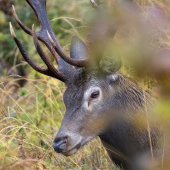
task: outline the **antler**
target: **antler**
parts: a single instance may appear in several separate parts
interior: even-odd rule
[[[35,0],[25,0],[28,2],[35,12],[36,15],[39,21],[41,29],[40,30],[37,34],[38,39],[44,43],[52,53],[54,56],[58,64],[60,64],[60,59],[58,55],[53,48],[46,34],[46,30],[48,30],[55,40],[54,40],[57,45],[60,46],[56,38],[55,37],[54,33],[52,29],[49,21],[47,16],[46,9],[46,1],[44,0],[39,1]],[[27,34],[32,35],[32,30],[27,27],[21,22],[16,13],[15,8],[16,7],[12,6],[13,14],[17,22],[20,26]]]
[[[10,28],[11,34],[17,45],[20,50],[21,53],[24,58],[31,67],[37,71],[45,75],[53,77],[58,79],[62,81],[65,81],[64,77],[60,74],[59,73],[54,67],[47,57],[46,57],[39,44],[37,39],[36,34],[34,30],[34,24],[33,27],[33,31],[34,43],[38,52],[40,56],[43,60],[45,64],[46,64],[48,68],[44,68],[35,63],[28,55],[22,44],[15,34],[14,30],[13,29],[11,22],[10,24]]]
[[[35,36],[36,38],[44,43],[53,55],[59,67],[54,71],[54,67],[53,69],[51,63],[49,68],[49,60],[48,63],[48,68],[53,70],[55,75],[57,75],[56,79],[57,78],[63,81],[65,81],[64,75],[60,74],[62,73],[60,72],[65,73],[66,70],[68,74],[69,72],[70,74],[70,70],[73,69],[69,64],[73,65],[74,66],[83,67],[88,64],[86,63],[90,60],[88,58],[83,60],[73,59],[69,57],[65,54],[58,41],[53,31],[46,13],[46,0],[26,0],[28,4],[32,7],[39,21],[41,27],[40,31],[34,34],[34,41],[37,46],[39,50],[36,50],[39,52],[43,50],[41,49],[40,51],[40,47],[37,42],[35,38]],[[35,69],[40,72],[44,74],[48,71],[46,70],[45,72],[44,68],[40,67],[29,58],[21,43],[13,33],[13,37],[19,48],[23,56],[30,65]],[[16,13],[14,6],[13,7],[13,14],[17,22],[20,26],[27,34],[32,35],[33,35],[33,31],[27,27],[21,22]],[[47,56],[46,60],[42,60],[47,64]],[[45,57],[40,56],[43,59],[45,59]],[[42,55],[42,52],[38,54]]]
[[[46,0],[26,0],[29,5],[31,6],[35,13],[39,21],[41,28],[39,32],[35,33],[34,28],[33,26],[33,30],[32,30],[27,27],[21,22],[16,13],[14,6],[12,7],[13,9],[13,14],[17,22],[23,30],[34,38],[34,43],[37,50],[37,51],[44,62],[46,64],[47,68],[45,68],[41,67],[37,64],[29,57],[24,48],[22,44],[16,36],[13,29],[11,24],[10,23],[11,33],[21,53],[30,66],[37,71],[46,75],[57,78],[58,79],[65,82],[66,80],[70,78],[72,72],[76,71],[75,70],[72,66],[83,67],[87,66],[90,63],[95,63],[95,60],[97,64],[100,61],[101,57],[94,57],[90,59],[90,57],[89,56],[83,59],[73,58],[68,57],[64,52],[57,39],[53,31],[48,18],[47,16],[46,7]],[[50,51],[54,57],[58,65],[58,69],[56,69],[44,53],[38,42],[38,40],[42,41],[47,47]],[[94,6],[94,7],[98,8],[98,6],[95,2],[94,0],[91,0],[91,2]],[[91,41],[92,44],[95,44],[95,41]]]
[[[86,66],[89,61],[89,58],[87,58],[83,60],[79,60],[73,59],[69,57],[59,48],[58,47],[53,40],[48,31],[47,32],[48,36],[52,45],[53,45],[53,47],[56,51],[62,58],[63,60],[70,64],[74,66],[82,67]]]
[[[79,60],[68,57],[55,43],[50,35],[48,31],[47,30],[48,37],[52,45],[55,50],[60,56],[63,60],[70,64],[74,66],[80,67],[84,67],[88,65],[89,61],[93,59],[90,59],[89,57],[83,60]],[[94,7],[95,9],[99,9],[99,7],[97,3],[96,4],[95,0],[90,0],[90,1]]]

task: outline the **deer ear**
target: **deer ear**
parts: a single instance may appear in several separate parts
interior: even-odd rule
[[[86,45],[82,40],[75,36],[72,38],[72,40],[70,50],[70,57],[74,59],[86,59],[88,57],[89,51]]]

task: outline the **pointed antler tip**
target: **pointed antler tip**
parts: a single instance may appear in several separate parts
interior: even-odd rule
[[[32,26],[32,30],[35,31],[34,27],[34,23]]]
[[[34,40],[36,38],[37,40],[37,37],[34,24],[32,26],[32,31],[33,35],[32,33]]]
[[[16,6],[12,5],[12,9],[14,16],[16,14],[15,7]]]
[[[48,31],[47,29],[47,34],[50,41],[52,45],[53,43],[54,45],[54,42],[51,36]]]
[[[32,34],[35,46],[39,45],[38,44],[38,40],[35,29],[34,24],[32,26]]]
[[[19,20],[16,12],[15,7],[16,6],[12,5],[12,11],[13,15],[17,21]]]
[[[11,22],[9,23],[10,27],[10,31],[13,38],[16,38],[16,36],[12,26]]]
[[[51,39],[51,37],[47,29],[47,34],[49,39]]]

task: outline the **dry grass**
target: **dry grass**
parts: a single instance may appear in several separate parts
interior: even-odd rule
[[[37,81],[33,80],[28,80],[27,84],[24,88],[20,89],[18,96],[11,96],[10,92],[12,87],[12,83],[16,81],[11,82],[12,76],[4,79],[8,82],[3,87],[3,79],[1,82],[0,94],[1,96],[0,104],[1,108],[0,112],[1,114],[0,129],[0,169],[36,169],[36,165],[40,169],[113,169],[113,165],[106,153],[106,152],[101,143],[100,140],[96,139],[91,142],[86,146],[81,149],[75,156],[68,157],[68,158],[54,152],[52,146],[52,142],[60,126],[61,121],[64,115],[64,106],[62,102],[62,95],[65,88],[63,84],[59,83],[59,81],[45,77],[43,77]]]

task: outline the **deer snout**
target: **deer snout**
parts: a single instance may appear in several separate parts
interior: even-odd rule
[[[62,138],[55,138],[53,143],[53,147],[54,149],[57,153],[61,153],[66,149],[67,145],[68,138],[66,137]]]

